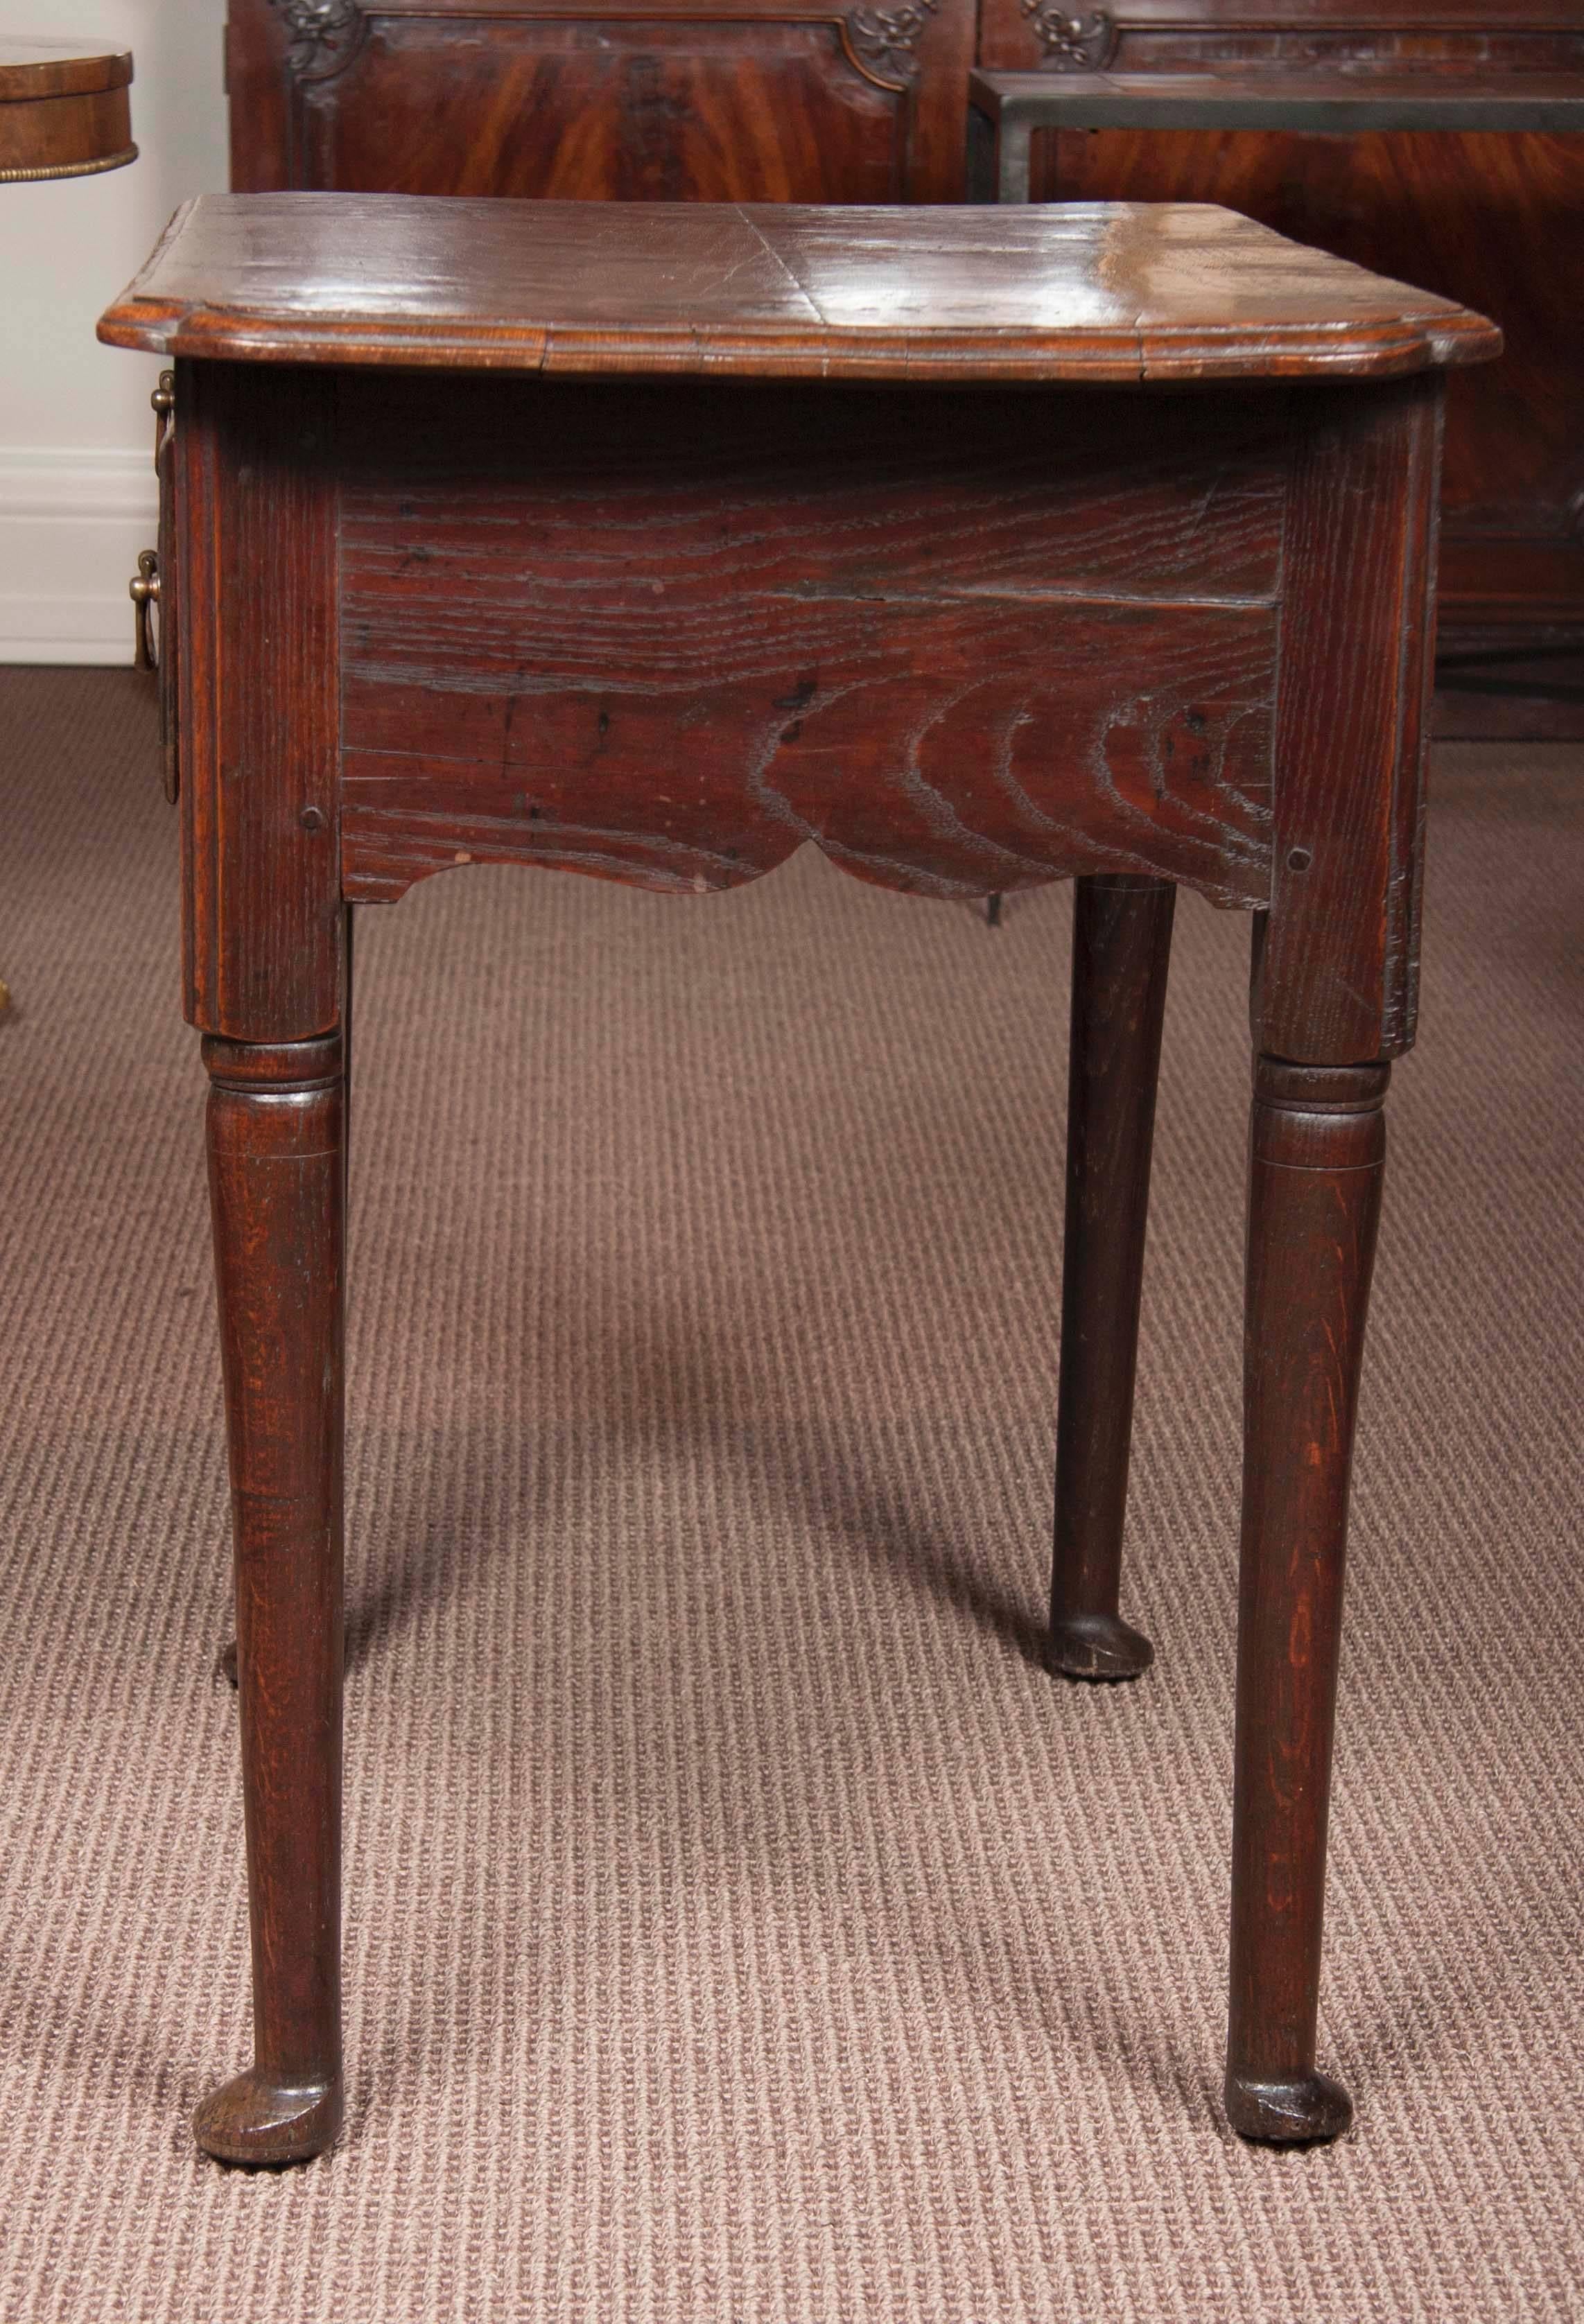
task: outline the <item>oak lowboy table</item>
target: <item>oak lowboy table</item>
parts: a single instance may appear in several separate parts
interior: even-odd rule
[[[1118,1580],[1156,1070],[1175,887],[1252,915],[1255,1060],[1247,1259],[1245,1472],[1227,2106],[1239,2132],[1280,2142],[1334,2136],[1350,2119],[1347,2095],[1314,2067],[1325,1839],[1351,1436],[1382,1169],[1388,1063],[1413,1037],[1424,713],[1442,368],[1497,351],[1488,323],[1207,207],[875,210],[534,204],[273,194],[202,199],[183,211],[101,336],[175,358],[162,422],[164,672],[183,804],[186,1013],[205,1036],[212,1199],[230,1442],[256,2059],[198,2110],[196,2136],[217,2157],[273,2163],[320,2151],[340,2121],[339,1873],[343,1240],[349,906],[393,902],[427,873],[478,861],[564,866],[688,895],[756,878],[809,839],[858,877],[927,897],[964,898],[1078,877],[1051,1668],[1086,1680],[1138,1674],[1151,1648],[1118,1615]]]

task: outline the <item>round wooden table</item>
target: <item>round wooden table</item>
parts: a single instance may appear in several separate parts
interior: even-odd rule
[[[104,52],[92,43],[38,40],[0,40],[0,182],[31,181],[97,173],[119,168],[135,160],[138,150],[131,136],[129,91],[134,68],[130,52]]]

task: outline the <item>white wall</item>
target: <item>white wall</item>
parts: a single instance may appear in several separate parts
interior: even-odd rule
[[[0,38],[91,39],[134,52],[133,129],[141,158],[127,168],[95,178],[0,186],[0,662],[122,662],[131,659],[132,610],[125,593],[140,549],[153,545],[155,516],[149,395],[160,370],[156,360],[99,346],[93,337],[97,317],[138,270],[176,205],[192,192],[223,189],[227,176],[221,50],[226,0],[0,0]]]

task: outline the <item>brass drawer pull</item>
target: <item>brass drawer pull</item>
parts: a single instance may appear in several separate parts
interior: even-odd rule
[[[137,576],[129,583],[129,594],[135,609],[135,638],[134,666],[142,671],[155,672],[159,669],[158,632],[153,614],[160,601],[161,586],[157,551],[146,550],[139,554]]]
[[[157,387],[151,394],[150,404],[156,419],[154,454],[154,466],[159,472],[162,454],[173,420],[175,404],[174,371],[167,370],[161,373]]]

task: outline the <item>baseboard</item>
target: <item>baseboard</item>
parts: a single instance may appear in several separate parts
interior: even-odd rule
[[[155,542],[157,496],[150,451],[0,448],[0,663],[125,664],[133,659],[133,616],[126,591],[139,552]]]

